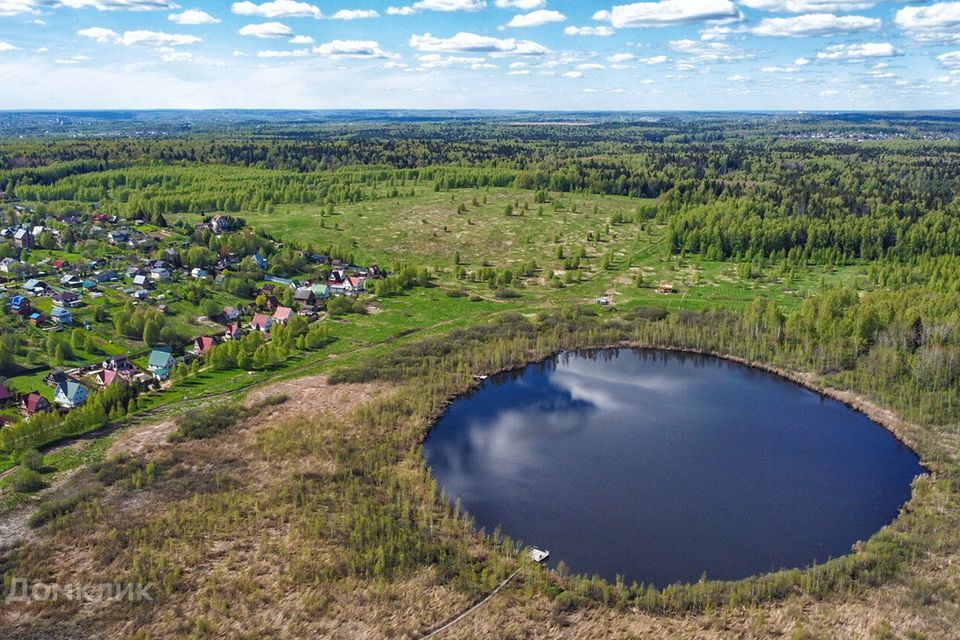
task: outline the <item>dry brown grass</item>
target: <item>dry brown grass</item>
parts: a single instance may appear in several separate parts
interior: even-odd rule
[[[349,426],[356,408],[409,391],[370,384],[329,386],[322,377],[276,384],[253,393],[245,400],[249,408],[281,393],[288,401],[270,406],[216,438],[168,445],[169,423],[145,427],[119,438],[113,451],[131,453],[158,464],[158,478],[143,490],[115,487],[105,491],[95,507],[50,527],[27,548],[18,575],[38,582],[91,583],[146,577],[157,583],[155,603],[80,603],[0,605],[3,637],[30,638],[273,638],[414,638],[464,610],[474,600],[428,566],[390,580],[367,580],[336,573],[345,549],[338,529],[342,524],[338,504],[328,503],[323,491],[339,474],[348,472],[338,452],[351,445],[375,443],[377,434],[359,434]],[[955,640],[960,626],[960,559],[945,552],[917,560],[899,579],[860,593],[839,595],[823,601],[797,597],[784,602],[701,615],[670,617],[600,606],[565,613],[522,577],[441,637],[452,639],[491,638],[621,639],[832,638],[848,639],[915,638]],[[396,472],[415,479],[418,471],[408,460]],[[487,554],[479,544],[470,553]]]

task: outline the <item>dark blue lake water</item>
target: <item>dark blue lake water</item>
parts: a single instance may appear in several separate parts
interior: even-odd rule
[[[522,371],[490,378],[476,391],[454,402],[423,445],[427,462],[452,501],[458,498],[479,526],[491,531],[499,524],[506,535],[550,551],[552,566],[562,559],[573,572],[659,585],[708,578],[731,580],[783,568],[802,567],[848,553],[855,542],[866,539],[894,519],[911,494],[911,479],[924,472],[916,455],[868,417],[777,376],[714,358],[641,350],[609,350],[562,355]]]

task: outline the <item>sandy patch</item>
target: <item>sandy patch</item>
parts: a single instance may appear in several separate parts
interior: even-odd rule
[[[356,407],[383,396],[392,390],[392,386],[381,383],[366,383],[331,385],[324,376],[312,376],[293,380],[281,382],[255,389],[248,394],[244,402],[245,407],[251,407],[273,396],[286,396],[287,400],[283,403],[267,407],[256,421],[261,424],[268,424],[280,419],[289,418],[300,415],[311,417],[324,415],[341,416]]]
[[[168,439],[170,435],[176,428],[175,422],[171,420],[134,427],[119,436],[108,450],[106,458],[110,458],[122,453],[126,453],[137,457],[141,457],[158,449],[168,445]]]

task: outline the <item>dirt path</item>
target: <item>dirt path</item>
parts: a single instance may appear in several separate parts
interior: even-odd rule
[[[491,600],[509,583],[523,570],[518,568],[514,573],[509,576],[502,582],[489,594],[483,599],[472,606],[454,618],[445,623],[441,626],[420,637],[419,640],[427,640],[438,636],[458,623]]]

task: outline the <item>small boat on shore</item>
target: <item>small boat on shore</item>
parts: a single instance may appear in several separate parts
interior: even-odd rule
[[[528,553],[530,558],[535,562],[539,564],[545,562],[550,556],[550,552],[546,550],[542,550],[536,547],[532,547]]]

